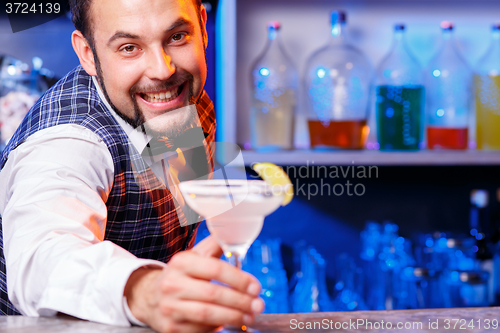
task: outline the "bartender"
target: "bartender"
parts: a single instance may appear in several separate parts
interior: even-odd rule
[[[72,45],[81,63],[43,95],[30,111],[2,153],[0,160],[0,315],[53,316],[60,312],[83,319],[108,324],[125,326],[133,324],[148,326],[159,332],[206,332],[224,324],[251,325],[255,314],[263,311],[264,305],[259,296],[261,286],[254,277],[218,259],[223,252],[210,236],[193,248],[197,228],[188,225],[187,215],[177,208],[173,194],[164,186],[142,186],[137,179],[154,179],[154,174],[149,168],[140,178],[134,165],[148,144],[134,139],[135,128],[147,127],[173,141],[189,129],[198,128],[205,134],[202,138],[210,167],[213,153],[209,147],[215,136],[215,117],[213,105],[203,88],[206,80],[206,11],[199,0],[70,0],[75,30],[72,35]],[[227,284],[212,284],[211,279]]]

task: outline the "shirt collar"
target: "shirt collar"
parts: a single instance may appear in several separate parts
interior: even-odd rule
[[[113,116],[118,123],[122,128],[127,135],[132,145],[136,148],[138,152],[142,152],[148,143],[152,138],[148,135],[134,128],[122,118],[118,115],[110,105],[108,101],[105,97],[97,80],[95,76],[92,76],[92,80],[100,98],[103,102],[108,110]]]

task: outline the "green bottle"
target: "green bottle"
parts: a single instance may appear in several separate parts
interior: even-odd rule
[[[399,23],[395,28],[393,47],[388,56],[382,61],[377,70],[376,105],[377,139],[380,145],[380,149],[388,151],[395,150],[417,150],[421,148],[423,139],[424,119],[425,95],[423,72],[420,66],[408,50],[405,44],[404,38],[405,26]]]

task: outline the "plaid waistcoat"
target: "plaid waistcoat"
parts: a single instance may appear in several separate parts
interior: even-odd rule
[[[180,226],[186,222],[183,212],[175,203],[172,195],[156,178],[152,172],[144,163],[140,155],[130,142],[127,135],[119,125],[99,97],[91,78],[79,65],[44,94],[32,108],[17,130],[0,157],[0,164],[3,168],[10,152],[25,141],[29,136],[42,129],[62,124],[77,124],[89,129],[98,135],[106,144],[112,157],[114,166],[114,181],[107,202],[107,219],[105,239],[113,242],[140,258],[154,259],[166,262],[177,252],[193,247],[197,226]],[[209,144],[214,141],[216,124],[213,104],[204,91],[197,105],[198,113],[204,132],[208,133],[207,142],[207,157],[211,166],[213,154]],[[3,251],[3,240],[0,216],[0,315],[20,314],[9,300],[7,292],[5,259]],[[139,186],[140,179],[148,179],[148,186]],[[150,186],[156,181],[157,186]],[[137,177],[138,168],[141,175]]]

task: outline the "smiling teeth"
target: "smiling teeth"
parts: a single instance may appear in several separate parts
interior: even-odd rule
[[[179,87],[176,88],[165,92],[155,93],[142,93],[141,95],[146,101],[154,103],[164,103],[174,99],[178,96]]]

